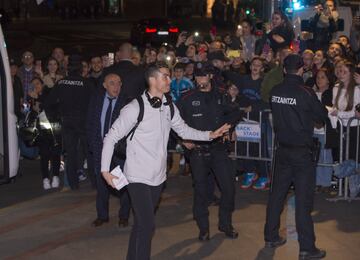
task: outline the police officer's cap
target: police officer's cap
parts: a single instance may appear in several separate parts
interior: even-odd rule
[[[82,63],[81,65],[82,59],[82,57],[81,56],[77,54],[74,54],[69,56],[68,65],[68,69],[69,73],[81,71],[80,70],[82,67]]]
[[[287,56],[284,61],[284,67],[287,72],[292,71],[296,71],[300,69],[300,68],[304,66],[303,60],[302,57],[296,54],[291,54]]]
[[[206,62],[196,62],[194,68],[194,75],[197,76],[205,76],[209,75],[214,74],[214,68],[210,63]]]

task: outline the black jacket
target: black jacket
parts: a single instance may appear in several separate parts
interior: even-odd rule
[[[326,119],[328,114],[325,106],[321,104],[313,90],[310,88],[305,86],[302,77],[295,75],[286,74],[283,82],[272,89],[270,93],[270,104],[272,109],[274,129],[278,142],[289,145],[304,146],[312,146],[312,140],[315,122],[318,123],[323,123]]]
[[[94,90],[93,81],[84,78],[80,76],[68,76],[63,79],[58,81],[49,95],[46,99],[44,103],[44,107],[45,111],[50,105],[59,104],[61,116],[64,118],[71,118],[82,119],[81,121],[85,122],[90,97]]]
[[[320,14],[317,14],[311,19],[309,24],[311,32],[313,32],[314,36],[313,38],[315,50],[328,48],[328,46],[327,46],[332,39],[335,32],[338,31],[338,22],[333,19],[334,18],[329,18],[329,26],[325,28],[319,28],[317,25],[319,21],[320,17]]]
[[[184,120],[189,126],[199,130],[208,131],[214,131],[225,123],[228,123],[233,125],[237,123],[241,119],[243,115],[237,107],[233,107],[229,105],[223,104],[223,95],[217,91],[213,90],[209,92],[202,92],[197,89],[189,91],[186,95],[185,94],[177,105],[180,111],[181,115]],[[199,141],[194,143],[200,143]]]
[[[124,97],[126,101],[130,101],[143,93],[146,87],[146,85],[144,73],[144,69],[135,65],[129,60],[123,60],[118,63],[111,66],[105,69],[104,68],[103,76],[99,82],[101,85],[105,76],[111,73],[114,73],[120,76],[122,83],[122,87],[121,92]]]
[[[101,163],[101,156],[103,141],[101,125],[101,116],[103,105],[104,99],[106,92],[104,88],[96,90],[92,96],[90,100],[88,112],[87,116],[86,131],[88,146],[89,153],[92,155],[93,163],[96,174],[100,173]],[[112,115],[111,120],[111,124],[117,119],[120,113],[120,109],[125,105],[123,96],[120,94],[116,102]]]

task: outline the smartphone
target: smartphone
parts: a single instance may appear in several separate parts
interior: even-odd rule
[[[360,74],[360,67],[356,67],[355,72],[358,74]]]
[[[226,54],[228,58],[237,58],[241,56],[241,54],[240,50],[228,50]]]
[[[263,48],[262,52],[267,55],[270,51],[270,45],[267,43],[265,43],[263,47]]]
[[[108,56],[109,65],[113,65],[114,64],[114,60],[115,54],[111,52],[110,53],[109,51]]]
[[[183,31],[182,30],[181,35],[187,38],[188,36],[188,32],[187,31]]]

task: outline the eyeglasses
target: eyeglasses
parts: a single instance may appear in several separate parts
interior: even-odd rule
[[[29,59],[34,57],[31,55],[24,55],[23,58],[25,59]]]

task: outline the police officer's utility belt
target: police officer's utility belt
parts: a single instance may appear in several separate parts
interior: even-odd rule
[[[307,148],[310,149],[311,147],[307,145],[294,144],[290,144],[279,142],[279,147],[283,147],[293,149],[303,149]]]
[[[279,142],[279,147],[283,147],[291,149],[309,149],[311,156],[312,161],[316,163],[318,162],[320,154],[321,146],[321,144],[318,139],[318,138],[313,137],[313,142],[311,146],[307,145],[294,144],[290,144]]]
[[[215,150],[224,147],[224,143],[220,141],[215,141],[208,144],[195,144],[194,150],[200,152],[205,153],[209,153],[213,150]]]

